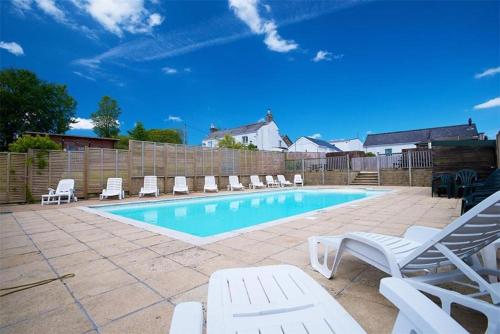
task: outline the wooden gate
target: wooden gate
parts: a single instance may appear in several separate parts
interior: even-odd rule
[[[351,162],[353,171],[376,171],[378,170],[377,163],[377,157],[355,157],[357,158],[352,158]]]
[[[26,201],[26,187],[27,165],[27,153],[14,153],[0,152],[0,204],[15,203],[21,203]]]

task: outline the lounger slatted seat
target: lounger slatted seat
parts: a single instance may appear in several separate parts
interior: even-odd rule
[[[249,188],[252,189],[263,188],[265,187],[264,183],[261,182],[259,176],[257,175],[251,175],[250,177],[250,181]]]
[[[293,184],[289,181],[285,179],[284,175],[277,175],[278,183],[279,181],[280,186],[284,187],[289,186],[293,186]]]
[[[244,186],[239,182],[239,180],[238,176],[232,175],[234,176],[229,176],[229,185],[227,186],[228,190],[232,191],[237,190],[244,190]]]
[[[148,194],[153,194],[156,198],[159,194],[159,191],[157,183],[157,177],[155,176],[144,176],[144,184],[141,188],[139,193],[139,197],[142,197]]]
[[[66,198],[66,203],[70,203],[72,200],[77,201],[77,197],[76,197],[74,192],[75,186],[74,187],[75,182],[74,179],[63,179],[58,182],[56,189],[48,188],[49,193],[42,195],[41,200],[41,205],[56,203],[59,205],[62,198]]]
[[[410,278],[411,284],[441,299],[443,308],[449,313],[451,303],[458,303],[479,311],[488,317],[490,331],[500,331],[500,284],[487,282],[482,276],[489,275],[500,276],[500,271],[471,263],[480,251],[500,238],[500,191],[487,198],[443,229],[439,230],[425,227],[413,226],[408,229],[403,238],[382,235],[378,234],[357,232],[333,237],[310,237],[309,248],[312,267],[327,277],[332,277],[339,267],[343,254],[347,252],[395,277],[402,277],[411,272],[426,271],[431,273]],[[476,284],[477,292],[470,295],[463,295],[431,285],[419,285],[423,283],[437,284],[449,282],[458,282],[468,280]],[[432,273],[437,268],[446,265],[456,266],[456,270],[436,274]],[[328,255],[332,250],[336,252],[332,267],[328,267]],[[321,243],[325,247],[322,262],[318,256],[318,247]],[[474,298],[482,295],[489,295],[493,304]]]
[[[269,175],[268,175],[264,178],[266,179],[266,183],[267,187],[279,187],[279,183],[274,180],[273,176]]]
[[[124,192],[122,186],[122,178],[108,178],[107,180],[107,184],[106,189],[103,189],[101,195],[100,193],[100,198],[101,200],[105,198],[117,196],[120,200],[124,198]]]
[[[188,194],[189,192],[189,190],[187,184],[186,177],[184,176],[176,176],[174,179],[173,195],[175,195],[176,192],[179,192]]]
[[[205,192],[209,191],[213,191],[218,192],[218,187],[214,176],[205,176],[204,191]]]
[[[295,186],[299,186],[297,185],[303,186],[304,184],[302,177],[300,174],[296,174],[295,176],[294,174],[294,182],[293,182]]]

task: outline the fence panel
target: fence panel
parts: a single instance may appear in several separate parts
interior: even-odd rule
[[[2,152],[0,155],[0,204],[15,203],[21,203],[26,201],[26,190],[27,168],[28,162],[26,153],[6,153]]]

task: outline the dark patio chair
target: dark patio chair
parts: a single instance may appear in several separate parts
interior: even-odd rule
[[[462,214],[466,212],[479,203],[484,199],[488,197],[497,191],[500,191],[500,169],[497,169],[487,177],[484,181],[472,184],[467,190],[462,200],[462,205],[461,212]]]
[[[431,195],[432,197],[435,193],[439,196],[443,190],[446,194],[449,199],[453,196],[453,188],[454,182],[453,175],[449,174],[443,174],[434,176],[433,175]]]
[[[468,188],[470,188],[472,184],[476,183],[478,179],[476,171],[469,169],[465,169],[458,171],[455,176],[455,197],[461,197],[465,195],[468,191]]]

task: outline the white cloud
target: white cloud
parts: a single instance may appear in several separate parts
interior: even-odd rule
[[[131,33],[147,33],[151,32],[153,27],[161,24],[164,19],[159,13],[152,13],[145,8],[143,0],[126,1],[120,0],[73,0],[77,6],[85,11],[104,27],[107,30],[121,37],[124,31]]]
[[[485,102],[474,106],[474,109],[477,110],[488,109],[498,107],[500,107],[500,97],[496,97]]]
[[[163,67],[162,70],[165,74],[172,75],[178,73],[178,70],[174,68],[166,66],[167,67]]]
[[[35,1],[37,5],[42,11],[51,16],[56,20],[60,22],[65,22],[66,20],[66,16],[64,12],[59,8],[56,5],[54,0],[35,0]]]
[[[74,74],[88,80],[92,81],[96,81],[96,79],[94,78],[77,71],[73,71]]]
[[[310,137],[316,139],[318,139],[322,137],[323,136],[319,133],[315,133],[309,136]]]
[[[70,125],[71,129],[91,130],[95,127],[94,126],[91,119],[80,118],[75,118],[74,121],[76,122]]]
[[[270,50],[278,52],[288,52],[297,48],[299,45],[292,40],[285,40],[278,34],[276,23],[272,20],[262,18],[259,14],[258,9],[258,0],[229,0],[229,6],[238,18],[244,22],[254,34],[265,35],[264,42]],[[270,7],[268,4],[265,10],[270,11]]]
[[[312,61],[316,62],[325,61],[337,60],[342,59],[344,55],[342,54],[333,54],[330,52],[323,50],[319,50],[316,54]]]
[[[500,74],[500,66],[495,68],[490,68],[482,72],[475,75],[475,78],[478,79],[485,77],[488,77],[493,76],[497,74]]]
[[[22,11],[29,10],[31,7],[32,0],[12,0],[12,4],[18,9]]]
[[[178,116],[175,116],[169,115],[167,119],[167,121],[178,122],[182,122],[182,118]]]
[[[193,70],[189,67],[184,68],[184,71],[188,73],[191,73],[192,71]]]
[[[13,54],[17,56],[24,55],[24,52],[22,48],[18,43],[14,42],[8,42],[0,41],[0,48],[3,49],[7,50],[8,52]]]

